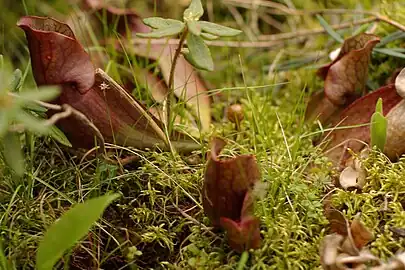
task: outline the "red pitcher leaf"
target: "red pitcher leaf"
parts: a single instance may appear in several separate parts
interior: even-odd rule
[[[377,39],[379,43],[379,37],[372,34],[362,33],[357,35],[356,35],[349,38],[345,40],[340,49],[340,51],[338,55],[331,63],[324,66],[320,68],[317,72],[318,75],[324,79],[326,79],[327,74],[331,66],[340,60],[340,59],[351,51],[359,50],[363,49],[368,46],[369,41],[373,42]]]
[[[344,105],[350,103],[356,98],[364,93],[365,86],[367,79],[369,62],[372,49],[380,40],[377,36],[364,34],[359,35],[351,38],[343,45],[344,49],[328,70],[325,80],[325,84],[324,87],[326,96],[335,104],[340,105]]]
[[[324,86],[324,96],[320,93],[315,93],[311,98],[311,100],[307,107],[306,120],[312,120],[317,117],[321,123],[328,123],[333,122],[340,113],[345,107],[364,94],[365,87],[367,79],[369,62],[372,49],[378,43],[380,39],[374,35],[363,33],[346,39],[342,47],[338,56],[329,64],[319,69],[317,74],[325,79]]]
[[[87,92],[94,82],[94,67],[88,55],[77,41],[73,33],[68,25],[51,18],[47,18],[32,16],[21,17],[17,25],[25,31],[32,61],[32,67],[35,80],[38,85],[46,85],[69,84],[82,94]]]
[[[386,115],[393,107],[399,103],[402,99],[396,92],[394,85],[387,85],[357,100],[342,112],[338,120],[333,125],[339,127],[325,134],[322,141],[330,140],[327,146],[325,153],[336,165],[342,165],[349,156],[347,149],[348,147],[355,152],[359,152],[370,140],[370,130],[369,125],[371,117],[375,110],[375,105],[378,99],[381,97],[384,105],[383,114]]]
[[[335,115],[339,113],[339,111],[343,110],[344,108],[333,103],[325,96],[325,93],[323,90],[316,92],[310,97],[306,110],[305,117],[306,121],[311,121],[317,118],[321,123],[325,123],[333,121],[331,118]]]
[[[145,108],[119,85],[100,69],[95,71],[89,57],[74,37],[73,32],[65,29],[71,29],[66,25],[55,20],[36,17],[23,17],[20,21],[19,25],[26,33],[32,58],[32,66],[36,81],[38,85],[57,84],[62,86],[62,93],[54,102],[58,104],[68,104],[85,115],[100,131],[106,142],[142,148],[158,146],[164,149],[168,149],[168,143],[163,128],[163,124],[149,113]],[[86,123],[79,119],[71,117],[59,121],[58,125],[66,134],[75,147],[90,148],[94,146],[94,135]],[[182,151],[189,151],[199,148],[199,144],[179,133],[174,133],[174,141],[172,145]],[[52,25],[48,29],[64,30],[60,32],[39,30],[41,25]],[[47,115],[51,117],[54,112],[49,110]],[[51,56],[49,60],[47,55]]]
[[[257,165],[255,156],[251,155],[242,155],[224,160],[219,160],[218,155],[226,143],[222,139],[216,138],[212,142],[210,155],[207,162],[204,179],[203,194],[203,204],[205,212],[210,219],[214,226],[219,226],[221,217],[225,217],[233,220],[236,222],[241,220],[241,215],[244,201],[247,193],[260,178],[260,173]]]
[[[338,235],[347,236],[348,234],[349,224],[343,213],[336,209],[331,207],[328,207],[325,211],[325,217],[328,219],[330,228],[331,231],[340,234]]]
[[[260,233],[260,229],[259,227],[260,223],[259,219],[255,217],[250,216],[243,218],[240,222],[236,222],[231,219],[222,217],[220,220],[220,224],[227,232],[228,241],[230,246],[235,250],[241,253],[246,250],[259,248],[261,243]]]

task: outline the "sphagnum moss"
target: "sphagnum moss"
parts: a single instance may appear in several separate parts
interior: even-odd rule
[[[198,162],[189,162],[189,158],[151,151],[119,150],[126,153],[139,155],[140,160],[123,168],[95,159],[79,163],[80,159],[55,145],[53,141],[33,137],[31,152],[27,151],[27,174],[21,179],[15,179],[0,158],[0,229],[6,256],[19,268],[31,270],[37,245],[45,230],[73,203],[110,191],[122,193],[122,199],[108,208],[102,220],[76,248],[65,256],[64,262],[73,268],[83,266],[107,269],[167,268],[172,269],[235,269],[241,257],[227,246],[223,232],[211,231],[201,205],[201,190],[207,146],[195,154]],[[267,184],[266,195],[257,203],[256,214],[261,218],[262,247],[250,253],[245,269],[316,269],[319,265],[319,244],[326,232],[327,222],[322,212],[322,200],[331,183],[330,167],[320,150],[312,145],[312,139],[318,134],[308,135],[320,128],[303,124],[305,100],[309,93],[321,88],[322,84],[310,69],[292,70],[279,73],[274,78],[263,72],[263,67],[271,65],[279,50],[234,49],[236,48],[212,48],[217,70],[213,73],[204,73],[205,78],[219,87],[218,92],[229,98],[213,104],[213,117],[216,121],[211,134],[202,135],[206,142],[212,135],[220,135],[229,141],[222,155],[255,154],[262,173],[262,181]],[[368,175],[366,185],[361,194],[339,191],[333,196],[333,205],[343,210],[350,219],[360,210],[363,222],[374,231],[376,238],[371,244],[371,251],[385,259],[405,246],[404,239],[389,229],[405,227],[403,209],[405,190],[404,172],[405,158],[394,165],[377,152],[365,162]],[[325,46],[330,46],[329,37],[309,38],[304,49],[295,45],[287,46],[284,53],[288,59],[316,51],[326,56]],[[236,132],[232,123],[223,122],[223,108],[237,100],[244,106],[245,117]],[[372,82],[382,82],[388,69],[396,64],[385,56],[375,55],[370,70]],[[16,45],[9,43],[4,47],[20,61],[21,69],[26,70],[28,55]],[[42,1],[37,10],[26,1],[31,14],[49,13],[49,7]],[[129,64],[138,65],[141,61],[134,55],[125,55]],[[106,48],[111,57],[110,66],[115,64],[117,53]],[[286,25],[298,26],[295,18],[286,17]],[[231,15],[220,14],[219,19],[233,21]],[[307,27],[319,27],[317,23],[307,20]],[[1,14],[9,12],[24,13],[22,6],[20,11],[6,10]],[[315,1],[308,2],[314,9],[319,7]],[[138,87],[134,92],[140,97],[144,96]],[[19,43],[15,37],[8,40]],[[30,72],[27,80],[33,81]]]

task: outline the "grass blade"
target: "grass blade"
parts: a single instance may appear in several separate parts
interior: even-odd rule
[[[321,25],[330,36],[340,43],[343,43],[344,41],[344,39],[334,30],[333,29],[326,21],[321,15],[317,14],[316,16]]]

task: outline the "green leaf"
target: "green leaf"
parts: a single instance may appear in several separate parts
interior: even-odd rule
[[[189,50],[189,54],[185,57],[188,57],[192,59],[192,64],[196,67],[200,69],[211,71],[213,71],[214,67],[213,58],[212,60],[211,54],[209,49],[202,38],[191,33],[190,32],[187,36],[187,45]]]
[[[396,48],[391,49],[385,48],[374,48],[373,51],[391,56],[397,57],[400,58],[405,59],[405,54],[394,50]]]
[[[167,28],[169,27],[183,25],[183,22],[182,22],[178,20],[170,19],[166,19],[158,17],[149,17],[151,18],[146,18],[143,20],[144,24],[151,27],[152,28],[156,29]]]
[[[202,32],[201,35],[202,38],[208,40],[214,40],[219,38],[218,36],[207,33]]]
[[[374,113],[371,118],[371,125],[370,130],[371,134],[371,143],[370,141],[371,147],[372,147],[376,146],[381,152],[382,150],[383,152],[386,141],[387,133],[387,126],[388,122],[386,118],[382,115],[383,109],[382,104],[382,100],[383,99],[379,98],[376,104],[376,108]]]
[[[374,47],[378,48],[382,47],[391,42],[396,40],[405,38],[405,32],[398,30],[388,35],[381,39],[381,41]]]
[[[358,35],[358,34],[366,32],[368,29],[369,31],[370,24],[363,24],[354,31],[353,30],[352,36]]]
[[[382,98],[379,98],[376,104],[375,112],[380,112],[378,113],[383,114],[383,109]]]
[[[16,92],[21,86],[21,83],[22,73],[20,69],[16,69],[13,73],[13,78],[10,84],[10,89],[12,92]]]
[[[31,114],[21,110],[16,113],[15,118],[19,123],[23,124],[26,129],[32,132],[42,134],[47,134],[49,131],[49,126],[45,125],[46,122],[35,117]]]
[[[202,22],[198,22],[202,30],[206,32],[217,36],[228,37],[234,36],[238,35],[242,33],[242,31],[232,28],[205,21],[200,21]]]
[[[178,34],[182,32],[184,28],[184,23],[181,22],[181,24],[175,24],[165,28],[160,28],[151,32],[147,33],[137,33],[137,36],[144,38],[160,38],[164,37],[171,36]]]
[[[35,103],[31,102],[32,103],[27,103],[23,105],[23,108],[28,110],[31,111],[39,113],[44,113],[48,111],[48,109],[39,105]]]
[[[65,146],[72,147],[72,145],[66,136],[60,129],[55,126],[51,126],[49,132],[49,136],[50,136],[58,142]]]
[[[192,21],[187,21],[187,25],[190,32],[195,35],[198,36],[200,36],[201,32],[201,28],[199,24],[198,25],[198,21],[196,21],[190,20]]]
[[[321,15],[317,14],[316,16],[321,25],[330,36],[340,43],[344,43],[344,39],[331,27]]]
[[[0,269],[5,270],[12,270],[12,268],[9,263],[7,258],[4,253],[3,248],[3,243],[2,245],[3,240],[4,239],[0,238]]]
[[[14,96],[19,104],[24,104],[30,101],[36,100],[41,101],[47,101],[51,100],[55,98],[59,95],[61,91],[59,87],[55,86],[41,86],[38,90],[32,89],[33,90],[20,91],[18,95]]]
[[[21,146],[19,138],[19,135],[9,132],[2,138],[3,149],[3,153],[5,160],[7,163],[14,171],[18,176],[22,176],[24,173],[25,167],[23,154],[21,150]]]
[[[63,254],[67,250],[75,245],[77,241],[84,237],[109,204],[120,196],[119,194],[110,194],[88,200],[86,202],[75,205],[70,209],[46,231],[42,241],[40,242],[36,256],[36,267],[40,270],[51,270],[55,264]]]
[[[192,20],[196,21],[204,14],[204,10],[203,8],[200,0],[192,0],[188,8],[184,11],[183,16],[184,21],[188,21]]]

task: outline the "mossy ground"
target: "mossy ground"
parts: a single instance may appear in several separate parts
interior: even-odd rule
[[[33,269],[36,247],[46,229],[73,204],[110,191],[121,192],[122,198],[107,208],[101,221],[77,247],[69,252],[59,266],[68,266],[72,269],[236,269],[242,257],[230,249],[223,232],[212,230],[202,208],[201,192],[207,143],[202,150],[187,156],[146,150],[122,149],[116,154],[139,155],[139,160],[123,167],[112,165],[101,159],[90,159],[80,162],[80,157],[49,138],[25,137],[26,173],[22,179],[16,179],[0,158],[0,229],[6,256],[20,269]],[[316,123],[304,123],[305,102],[310,93],[322,87],[322,82],[316,77],[314,68],[292,69],[268,74],[266,70],[281,53],[279,62],[316,55],[323,56],[338,45],[327,35],[305,37],[301,44],[286,41],[286,46],[268,50],[258,49],[212,48],[217,70],[213,73],[204,73],[203,77],[229,99],[217,101],[212,108],[214,122],[210,133],[200,135],[206,143],[213,135],[225,138],[228,143],[221,155],[226,156],[248,153],[255,154],[262,173],[262,181],[267,184],[266,194],[257,204],[255,211],[261,220],[262,247],[250,253],[244,269],[314,269],[319,267],[319,244],[327,230],[327,221],[323,214],[322,200],[332,186],[332,171],[329,162],[311,141],[321,133]],[[381,154],[373,153],[365,163],[368,172],[367,183],[362,193],[337,191],[333,198],[333,204],[344,212],[349,218],[362,211],[362,221],[373,230],[376,238],[371,244],[371,251],[385,259],[405,246],[404,240],[389,229],[405,227],[405,212],[402,207],[405,202],[405,159],[393,164]],[[6,1],[5,5],[13,8],[3,12],[3,36],[11,39],[2,45],[3,53],[15,66],[25,70],[29,57],[21,31],[14,25],[18,17],[26,13],[52,16],[54,12],[69,12],[69,7],[60,2],[37,1],[16,7]],[[404,65],[405,61],[374,54],[369,78],[376,85],[382,85],[387,76],[395,69]],[[245,117],[238,130],[223,118],[224,107],[237,100],[244,105]],[[279,21],[287,31],[302,28],[319,27],[315,18],[283,18]],[[293,1],[297,8],[322,8],[325,4],[312,1]],[[232,20],[225,7],[221,5],[215,13],[218,22]],[[355,8],[355,1],[338,1],[325,7]],[[385,35],[394,29],[379,24],[377,34]],[[325,56],[313,61],[312,66],[329,61]],[[363,8],[370,8],[374,3],[363,2]],[[343,35],[348,36],[355,29],[347,29]],[[27,85],[33,81],[29,70]],[[345,15],[345,20],[353,20],[353,15]],[[243,15],[249,18],[250,12]]]

